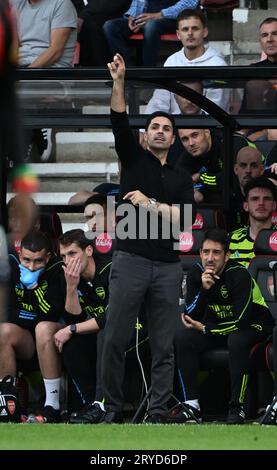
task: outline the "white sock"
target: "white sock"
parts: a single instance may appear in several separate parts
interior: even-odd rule
[[[277,411],[277,402],[276,402],[273,407],[274,410]],[[275,397],[272,398],[275,399]]]
[[[56,410],[60,409],[59,397],[60,395],[60,388],[61,378],[57,378],[55,379],[43,379],[44,381],[45,388],[46,394],[45,405],[43,406],[50,406],[54,408]]]
[[[95,400],[93,404],[98,404],[102,411],[105,412],[105,408],[103,402],[96,401]]]
[[[193,399],[195,400],[189,400],[185,401],[185,405],[186,404],[198,410],[200,410],[200,407],[198,399]]]

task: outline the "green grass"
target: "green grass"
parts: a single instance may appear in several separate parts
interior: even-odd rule
[[[88,450],[203,450],[277,450],[277,427],[271,426],[248,425],[238,426],[228,426],[221,424],[183,425],[78,425],[58,424],[54,425],[26,424],[0,424],[0,450],[7,450]]]

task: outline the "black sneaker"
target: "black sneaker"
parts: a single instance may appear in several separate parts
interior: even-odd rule
[[[96,404],[90,404],[88,405],[83,409],[77,412],[71,413],[70,417],[69,422],[75,424],[88,424],[99,423],[104,417],[106,413],[103,411],[98,403],[94,403]]]
[[[277,425],[277,410],[272,408],[269,411],[270,406],[270,404],[266,409],[265,413],[264,414],[259,420],[259,424],[266,425]]]
[[[35,129],[34,132],[34,140],[36,144],[39,154],[39,160],[42,162],[47,162],[50,160],[52,151],[53,144],[52,141],[52,129],[50,128],[44,128],[42,129]]]
[[[180,403],[170,410],[169,415],[169,421],[172,423],[180,424],[185,423],[195,423],[200,424],[202,421],[200,410],[185,403]]]
[[[123,423],[123,414],[120,412],[107,411],[104,415],[102,421],[101,419],[101,424],[118,424]]]
[[[48,423],[59,423],[60,421],[60,410],[55,410],[51,405],[50,407],[49,405],[44,407],[41,414],[36,416],[32,414],[29,415],[26,422],[29,423],[43,424]]]
[[[168,418],[167,416],[155,413],[147,416],[146,417],[143,421],[143,424],[167,424],[169,423]]]
[[[243,406],[238,404],[233,404],[233,403],[229,405],[229,410],[227,419],[226,424],[234,425],[237,424],[244,424],[245,420],[245,414]]]

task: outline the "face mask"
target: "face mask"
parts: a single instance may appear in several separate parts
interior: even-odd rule
[[[20,280],[23,285],[28,289],[33,289],[37,286],[38,282],[38,279],[40,275],[44,270],[44,268],[41,268],[35,271],[31,271],[27,268],[25,267],[21,264],[19,264],[20,274]]]

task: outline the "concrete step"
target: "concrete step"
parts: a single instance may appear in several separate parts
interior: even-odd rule
[[[40,179],[40,192],[55,192],[59,193],[64,192],[76,192],[82,190],[87,190],[92,191],[97,184],[104,182],[117,182],[118,178],[118,167],[117,163],[93,162],[95,163],[59,163],[31,164],[30,168]]]
[[[76,193],[72,192],[38,192],[32,194],[32,197],[37,204],[40,205],[54,205],[52,206],[59,205],[67,205],[68,203],[69,198],[74,194]],[[16,193],[9,192],[7,194],[7,203],[15,194]]]
[[[35,173],[41,178],[49,177],[54,178],[58,178],[65,177],[69,178],[82,177],[84,176],[89,177],[97,177],[101,176],[106,178],[108,181],[112,176],[116,177],[118,173],[118,166],[117,162],[109,163],[104,162],[82,163],[75,163],[36,163],[30,164],[30,169]]]
[[[47,193],[59,194],[68,193],[74,193],[81,190],[85,190],[92,191],[95,186],[104,182],[118,182],[118,166],[117,162],[110,163],[98,162],[93,163],[39,163],[30,164],[30,169],[39,177],[40,183],[40,193],[46,195],[44,196],[47,200]],[[52,203],[52,199],[51,204],[65,203],[57,200],[55,203],[55,195]]]
[[[114,147],[114,138],[112,133],[106,130],[100,131],[96,131],[74,132],[70,131],[66,132],[58,132],[56,135],[56,162],[67,162],[71,161],[76,162],[87,162],[103,160],[105,162],[111,162],[116,160],[117,156]]]

